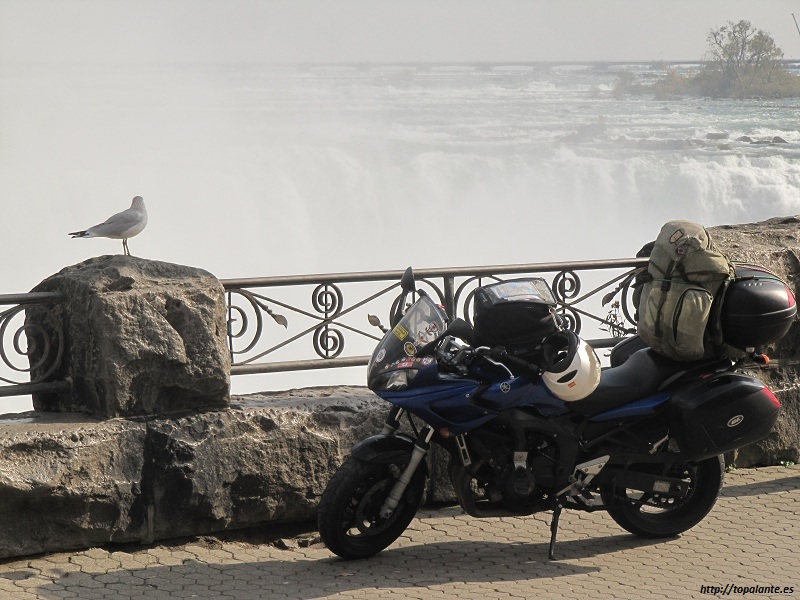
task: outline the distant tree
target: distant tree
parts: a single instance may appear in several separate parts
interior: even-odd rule
[[[776,44],[771,36],[762,30],[754,28],[750,21],[742,20],[737,23],[729,21],[726,25],[710,31],[707,37],[707,58],[710,62],[708,75],[716,75],[715,79],[717,95],[729,97],[743,97],[750,96],[753,90],[768,87],[776,70],[781,71],[780,60],[784,57],[783,52]]]
[[[755,28],[749,21],[743,20],[737,23],[729,22],[724,26],[711,30],[707,36],[706,65],[701,71],[682,73],[669,69],[664,77],[650,85],[638,83],[634,75],[627,72],[620,74],[613,89],[616,98],[629,94],[653,94],[658,100],[685,95],[724,98],[780,98],[800,96],[800,78],[782,67],[783,52],[768,33]]]

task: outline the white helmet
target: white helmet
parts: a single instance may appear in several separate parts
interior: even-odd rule
[[[549,390],[557,397],[565,401],[576,401],[587,397],[598,387],[601,376],[600,362],[595,352],[585,341],[581,339],[572,331],[565,330],[554,333],[545,340],[542,350],[545,361],[546,370],[542,375],[542,379]]]

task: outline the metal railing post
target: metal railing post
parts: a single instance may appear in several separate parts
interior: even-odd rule
[[[447,314],[450,319],[457,317],[457,308],[455,304],[455,277],[451,275],[452,276],[444,276],[443,289],[444,287],[445,309]]]

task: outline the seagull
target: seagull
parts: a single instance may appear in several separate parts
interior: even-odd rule
[[[68,234],[74,238],[101,237],[116,239],[122,239],[124,254],[130,256],[127,239],[140,233],[145,227],[147,223],[147,214],[142,196],[135,196],[132,201],[131,207],[110,217],[104,222],[82,231],[73,232]]]

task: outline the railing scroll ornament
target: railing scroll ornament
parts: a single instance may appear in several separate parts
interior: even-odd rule
[[[372,326],[382,321],[377,315],[393,314],[401,297],[396,290],[403,271],[384,271],[232,280],[223,280],[229,303],[229,333],[233,361],[232,374],[257,373],[364,365],[368,363],[369,353],[383,333]],[[544,276],[553,274],[550,280],[564,326],[580,334],[590,324],[596,332],[605,332],[606,336],[588,340],[598,348],[607,347],[636,331],[629,291],[636,270],[647,264],[647,259],[612,260],[415,270],[417,286],[439,301],[451,317],[460,314],[470,322],[473,295],[478,286],[520,276]],[[298,302],[278,299],[279,288],[299,289],[305,286],[312,286],[310,309],[303,308]],[[625,271],[597,285],[589,292],[581,294],[585,285],[584,272],[592,272],[594,281],[605,270]],[[271,360],[290,347],[305,357],[288,360]],[[287,329],[281,341],[281,328],[266,327],[262,312]],[[312,358],[296,343],[307,337],[311,339]],[[364,354],[345,356],[345,347],[361,350]],[[346,296],[363,298],[352,305],[345,301]],[[383,309],[366,308],[375,302],[382,302]],[[289,318],[276,314],[271,307],[279,307]],[[246,300],[246,308],[237,303],[237,298]],[[304,320],[311,323],[304,327],[299,323]],[[254,288],[270,291],[255,293]]]
[[[0,306],[12,305],[0,313],[0,382],[7,385],[0,386],[0,397],[62,390],[68,388],[68,382],[58,381],[51,381],[52,376],[61,365],[65,350],[65,337],[61,323],[49,313],[43,324],[30,322],[25,319],[26,310],[34,309],[59,301],[61,297],[58,293],[37,293],[0,295]]]

